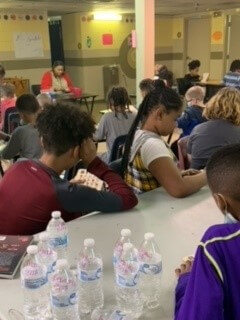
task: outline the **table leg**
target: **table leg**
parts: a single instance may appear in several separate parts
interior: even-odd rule
[[[84,98],[85,104],[87,108],[88,114],[89,112],[89,105],[87,99],[88,98]]]
[[[93,110],[94,106],[95,98],[97,97],[92,97],[92,100],[90,114],[92,115]]]

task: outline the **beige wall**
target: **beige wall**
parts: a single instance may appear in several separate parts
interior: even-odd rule
[[[17,13],[14,11],[0,11],[0,62],[3,64],[7,71],[6,76],[9,77],[15,77],[15,76],[29,79],[31,84],[36,84],[40,83],[43,72],[51,66],[50,57],[50,49],[47,14],[46,12],[33,11],[21,12]],[[14,49],[13,36],[15,32],[40,32],[43,42],[44,56],[40,58],[28,59],[16,59]],[[4,15],[8,17],[8,19],[4,19]],[[26,16],[30,16],[27,21]],[[39,19],[41,15],[43,19]]]

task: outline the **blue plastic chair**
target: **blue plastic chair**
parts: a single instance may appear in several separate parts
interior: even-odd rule
[[[123,135],[118,137],[117,137],[114,142],[113,145],[110,156],[109,163],[110,163],[116,160],[121,158],[123,154],[123,151],[126,140],[127,135]]]

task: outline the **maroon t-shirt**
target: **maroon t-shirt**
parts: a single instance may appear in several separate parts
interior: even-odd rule
[[[67,221],[74,219],[84,214],[96,211],[109,212],[113,212],[130,209],[137,204],[137,199],[132,191],[118,175],[116,174],[97,157],[88,167],[88,171],[107,182],[110,191],[100,191],[79,185],[72,185],[66,180],[61,179],[54,171],[46,167],[38,161],[30,160],[17,163],[9,169],[0,183],[0,234],[12,234],[31,235],[43,231],[46,227],[51,217],[51,212],[57,210],[61,211],[63,219]]]

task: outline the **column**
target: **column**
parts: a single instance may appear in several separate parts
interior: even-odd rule
[[[142,100],[139,90],[138,86],[140,81],[145,78],[153,78],[154,74],[155,54],[155,0],[135,0],[136,31],[137,44],[136,51],[136,82],[137,104],[138,107]]]

